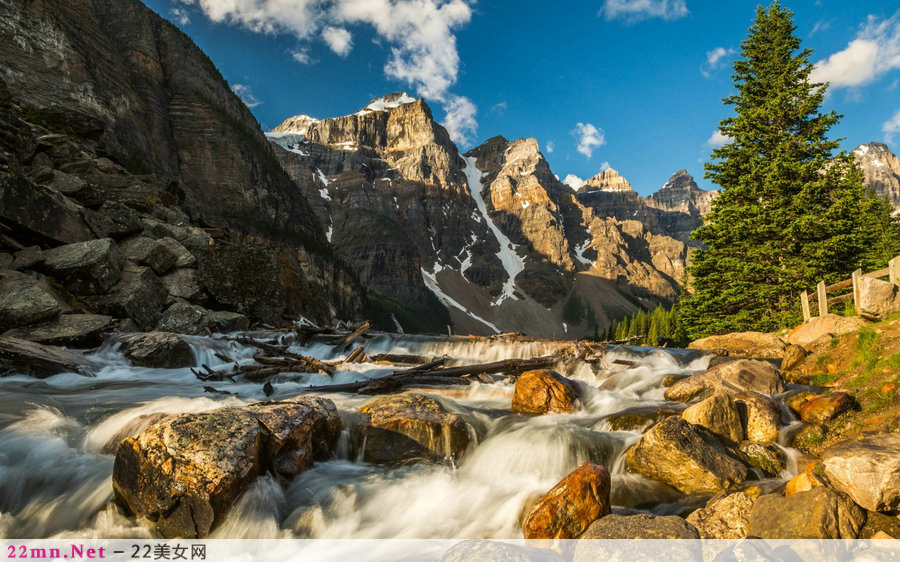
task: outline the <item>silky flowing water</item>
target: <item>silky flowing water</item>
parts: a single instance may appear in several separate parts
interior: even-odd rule
[[[611,469],[614,511],[644,510],[659,514],[681,513],[701,503],[703,498],[685,498],[664,485],[625,472],[623,452],[641,436],[638,432],[608,430],[607,417],[623,410],[666,406],[660,381],[669,375],[704,371],[709,359],[677,350],[611,347],[605,356],[606,365],[579,363],[569,375],[580,386],[582,407],[574,414],[527,417],[510,412],[513,383],[498,375],[493,382],[435,389],[437,397],[450,409],[468,414],[480,427],[481,438],[458,463],[389,467],[362,462],[362,444],[351,429],[353,417],[373,397],[319,392],[336,402],[345,426],[333,461],[319,462],[284,487],[268,476],[260,477],[234,507],[212,537],[229,538],[519,538],[523,509],[585,459],[600,463]],[[272,379],[276,393],[266,398],[261,382],[200,382],[187,368],[167,370],[131,367],[113,343],[85,355],[103,367],[93,377],[65,373],[41,380],[13,375],[0,379],[0,537],[42,537],[152,538],[151,526],[123,514],[113,501],[111,478],[116,438],[133,432],[148,414],[194,412],[296,396],[307,386],[343,383],[383,376],[396,368],[366,364],[344,364],[334,376],[289,373]],[[444,341],[438,338],[380,335],[366,343],[366,352],[451,356],[455,365],[548,355],[556,349],[552,343],[516,343]],[[240,362],[251,362],[256,349],[225,340],[190,336],[196,365],[224,366],[216,351]],[[323,360],[340,359],[327,344],[291,345],[290,350]],[[207,393],[204,385],[235,394],[228,396]],[[790,465],[780,477],[790,477],[797,469]],[[634,364],[616,365],[617,358]]]

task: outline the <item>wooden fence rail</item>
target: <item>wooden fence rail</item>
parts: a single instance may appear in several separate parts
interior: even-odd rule
[[[854,271],[851,278],[828,286],[822,280],[818,283],[815,293],[810,294],[805,291],[801,294],[801,306],[805,322],[811,319],[810,303],[817,302],[819,317],[828,314],[828,307],[845,302],[853,301],[858,311],[859,295],[858,278],[863,277],[875,278],[888,277],[890,282],[896,285],[900,285],[900,255],[889,261],[889,267],[863,274],[860,269]],[[829,298],[827,294],[838,292],[852,287],[851,292]]]

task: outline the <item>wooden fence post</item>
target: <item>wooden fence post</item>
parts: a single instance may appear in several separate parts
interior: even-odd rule
[[[857,268],[852,274],[853,300],[856,314],[859,315],[860,305],[859,307],[860,291],[859,280],[862,276],[862,270]]]
[[[824,281],[820,281],[817,286],[817,294],[819,313],[819,317],[824,316],[828,314],[828,309],[826,287]]]
[[[808,293],[804,290],[801,295],[801,305],[804,321],[804,322],[808,322],[811,317],[809,306],[809,302]]]
[[[900,285],[900,256],[898,256],[889,261],[889,279],[891,283],[896,285]]]

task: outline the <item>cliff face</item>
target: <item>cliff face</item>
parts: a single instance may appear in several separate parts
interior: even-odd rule
[[[216,228],[236,241],[277,245],[293,257],[296,270],[317,289],[304,292],[309,308],[351,314],[362,305],[350,275],[329,258],[324,232],[305,196],[282,169],[253,116],[209,60],[186,35],[135,0],[5,0],[0,3],[0,74],[13,98],[72,128],[81,140],[90,141],[97,154],[123,166],[134,176],[152,178],[147,197],[183,211],[192,224]],[[111,196],[101,177],[88,175],[87,184],[99,186],[86,205],[96,208]],[[78,131],[78,122],[93,118],[101,125],[92,131]],[[296,311],[298,302],[286,309]]]
[[[887,196],[896,209],[900,208],[900,159],[883,143],[872,142],[858,146],[853,152],[857,162],[864,174],[864,184],[875,191],[878,196]]]

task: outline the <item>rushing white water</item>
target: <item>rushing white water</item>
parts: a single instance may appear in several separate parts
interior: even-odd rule
[[[579,384],[583,406],[574,414],[525,417],[510,412],[513,384],[497,374],[493,381],[438,389],[441,401],[454,410],[465,413],[480,426],[481,439],[456,465],[422,464],[392,468],[361,462],[360,445],[345,426],[335,460],[318,463],[283,487],[270,476],[261,477],[240,499],[213,535],[230,538],[407,538],[520,537],[522,509],[585,459],[605,464],[613,473],[613,502],[618,510],[640,507],[662,513],[683,511],[683,500],[668,487],[624,472],[622,452],[640,436],[636,432],[608,431],[607,416],[630,408],[653,409],[664,402],[659,382],[667,375],[699,372],[708,361],[679,352],[613,348],[605,356],[611,367],[582,363],[566,374]],[[292,372],[274,377],[275,395],[266,398],[260,382],[199,382],[188,369],[149,369],[129,366],[115,346],[105,346],[89,356],[103,367],[94,377],[65,373],[41,380],[17,375],[0,378],[0,537],[150,537],[152,526],[122,514],[113,501],[111,480],[115,443],[152,423],[159,414],[200,411],[298,395],[303,387],[366,380],[392,372],[391,367],[368,364],[345,364],[334,377]],[[367,355],[385,352],[451,356],[457,364],[551,355],[560,346],[552,342],[513,343],[398,335],[378,335],[366,342]],[[251,362],[254,350],[231,341],[190,336],[196,364],[225,365],[216,352],[242,363]],[[372,397],[322,392],[335,401],[346,422]],[[324,360],[335,359],[329,345],[298,346],[289,334],[281,339],[295,351]],[[206,393],[204,385],[232,395]],[[626,359],[634,365],[613,365],[614,359]]]

